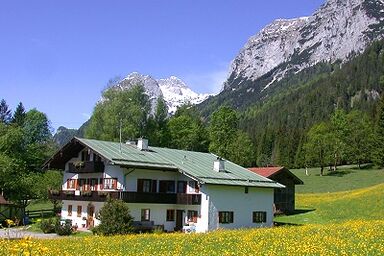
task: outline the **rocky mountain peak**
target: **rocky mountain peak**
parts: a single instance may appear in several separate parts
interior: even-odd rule
[[[249,80],[254,81],[269,72],[274,72],[272,81],[258,90],[263,90],[290,72],[296,73],[305,68],[323,61],[335,62],[339,60],[343,62],[349,59],[352,55],[360,53],[374,40],[383,38],[384,32],[384,0],[328,0],[312,16],[292,19],[279,19],[272,22],[254,36],[250,38],[238,55],[232,62],[229,75],[224,89],[235,89],[242,85],[240,81]]]

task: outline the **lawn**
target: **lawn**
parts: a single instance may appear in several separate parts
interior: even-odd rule
[[[335,172],[325,171],[325,175],[320,177],[320,168],[314,168],[308,169],[309,173],[309,177],[305,175],[305,169],[294,169],[290,171],[304,181],[304,185],[296,185],[296,193],[326,193],[331,192],[355,190],[356,189],[368,187],[379,184],[384,183],[384,170],[382,169],[379,170],[375,169],[362,169],[360,170],[354,166],[345,166],[340,168]]]
[[[296,194],[296,209],[305,210],[311,210],[306,213],[287,216],[276,217],[275,221],[282,222],[299,224],[314,223],[322,224],[329,223],[336,223],[351,220],[384,220],[384,183],[370,187],[349,191],[328,193],[310,194]]]

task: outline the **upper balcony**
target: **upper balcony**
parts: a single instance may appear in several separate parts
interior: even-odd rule
[[[56,200],[63,200],[86,201],[90,201],[101,202],[106,201],[108,194],[112,198],[116,199],[120,199],[128,203],[137,203],[160,204],[167,204],[190,205],[201,205],[201,194],[170,193],[151,193],[139,192],[117,191],[80,191],[80,195],[76,195],[74,191],[49,191],[49,198]]]
[[[105,169],[104,163],[100,161],[101,162],[87,161],[79,161],[77,162],[68,164],[68,172],[73,173],[93,173],[104,172],[104,167]]]

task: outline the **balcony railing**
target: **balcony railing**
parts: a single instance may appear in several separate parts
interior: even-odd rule
[[[68,171],[71,173],[92,173],[103,172],[105,167],[103,162],[83,161],[85,162],[81,162],[69,163],[69,167]]]
[[[87,201],[95,201],[102,202],[106,200],[108,194],[115,199],[120,199],[128,203],[137,203],[160,204],[168,204],[191,205],[201,205],[201,194],[167,193],[146,193],[138,192],[116,191],[81,191],[79,195],[75,195],[75,191],[49,191],[49,198],[55,200],[64,200]]]

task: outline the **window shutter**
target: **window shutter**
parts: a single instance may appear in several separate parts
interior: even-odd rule
[[[143,180],[142,179],[138,179],[137,182],[137,192],[143,192]]]
[[[70,180],[68,178],[66,184],[67,182],[67,189],[71,188],[70,187]]]
[[[115,189],[116,191],[117,187],[117,179],[112,179],[112,185],[113,189]]]
[[[162,180],[160,181],[159,182],[159,192],[164,193],[167,191],[167,185],[166,181]]]
[[[152,193],[156,193],[157,191],[157,180],[152,180],[152,191],[151,189]]]
[[[100,185],[100,190],[103,190],[103,180],[104,179],[100,178],[100,183],[99,187]]]
[[[234,213],[232,212],[230,212],[230,223],[233,223],[234,221]]]
[[[197,181],[195,181],[195,192],[198,193],[199,191],[199,186]]]

